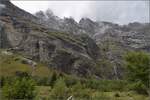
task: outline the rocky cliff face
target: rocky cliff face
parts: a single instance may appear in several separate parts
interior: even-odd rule
[[[56,31],[58,30],[51,28],[46,28],[46,25],[41,24],[39,20],[39,19],[28,13],[18,8],[8,1],[1,1],[0,4],[5,6],[0,14],[0,43],[1,43],[0,47],[3,48],[11,50],[13,52],[17,52],[33,60],[39,61],[44,63],[51,67],[55,68],[66,73],[73,74],[80,76],[87,76],[94,75],[94,70],[95,62],[100,56],[99,49],[94,40],[93,40],[88,36],[77,35],[69,34],[64,32],[60,32],[61,30]],[[64,23],[68,21],[63,22]]]
[[[40,19],[44,19],[45,23],[46,26],[49,28],[53,28],[71,34],[77,35],[82,34],[82,33],[87,35],[95,41],[97,45],[99,45],[101,52],[102,55],[101,58],[104,59],[109,62],[109,65],[105,66],[104,64],[102,70],[102,72],[98,72],[98,74],[100,73],[107,77],[108,78],[112,78],[112,77],[117,79],[123,76],[124,69],[123,64],[123,56],[127,51],[132,50],[142,50],[148,52],[150,52],[150,24],[148,23],[137,23],[139,22],[130,23],[127,25],[120,25],[109,22],[97,22],[93,21],[88,18],[82,18],[78,23],[72,18],[67,18],[61,19],[51,13],[52,14],[47,15],[47,13],[42,12],[42,16],[39,16],[35,15]],[[51,25],[51,22],[56,22],[52,24],[54,25]],[[94,44],[91,44],[90,48],[92,48],[92,45]],[[112,66],[108,68],[107,69],[108,66]],[[92,49],[93,51],[94,53],[94,49]],[[93,54],[90,55],[93,56]],[[45,22],[50,22],[48,23]],[[101,61],[104,62],[106,61]]]
[[[83,33],[86,34],[96,41],[97,43],[98,44],[105,40],[107,39],[105,38],[111,38],[111,40],[116,40],[114,41],[121,43],[119,44],[125,47],[123,48],[130,48],[140,50],[144,50],[149,52],[150,41],[150,24],[148,23],[137,23],[139,22],[130,23],[127,25],[120,25],[108,22],[95,22],[87,18],[82,18],[78,23],[72,18],[67,18],[61,19],[56,16],[52,14],[48,16],[47,13],[42,12],[43,14],[43,16],[36,16],[41,19],[45,18],[45,22],[55,22],[55,24],[51,25],[50,24],[52,23],[44,23],[50,28],[52,27],[62,31],[74,34],[79,34]],[[46,20],[46,16],[48,17]],[[47,12],[49,12],[48,10]]]
[[[129,25],[120,26],[116,29],[114,28],[110,28],[107,30],[106,30],[105,34],[97,34],[95,35],[95,39],[99,44],[102,41],[104,41],[108,39],[109,38],[111,38],[110,41],[112,40],[112,41],[120,43],[123,47],[123,48],[127,48],[137,50],[143,50],[149,52],[150,52],[148,47],[150,46],[150,33],[149,35],[150,31],[150,25],[149,23],[141,24],[143,23],[139,23],[138,22],[139,26],[133,26],[133,28],[130,24],[136,24],[134,23],[130,23]]]

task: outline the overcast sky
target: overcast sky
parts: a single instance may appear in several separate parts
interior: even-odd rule
[[[77,21],[78,21],[83,17],[87,17],[93,19],[91,20],[104,21],[108,21],[121,24],[127,24],[127,23],[136,21],[141,22],[149,22],[149,2],[147,1],[34,1],[36,0],[30,1],[18,1],[12,0],[11,2],[21,8],[33,14],[34,13],[40,10],[44,11],[49,8],[54,12],[54,14],[62,18],[65,17],[72,17]]]

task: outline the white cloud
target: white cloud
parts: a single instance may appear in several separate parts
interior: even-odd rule
[[[44,10],[43,11],[47,9],[49,4],[49,1],[22,1],[24,0],[20,1],[16,0],[18,1],[13,0],[15,1],[12,0],[11,2],[17,6],[31,13],[34,13],[40,10]]]
[[[43,10],[43,11],[49,8],[54,12],[54,14],[62,18],[64,17],[68,17],[72,16],[76,21],[78,21],[83,17],[88,17],[92,19],[93,20],[104,21],[108,21],[122,24],[126,24],[130,22],[136,21],[141,22],[148,22],[149,20],[149,2],[147,1],[12,1],[12,3],[13,3],[19,7],[31,13],[35,13],[36,11]]]

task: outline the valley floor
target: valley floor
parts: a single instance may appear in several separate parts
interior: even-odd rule
[[[143,95],[138,94],[132,91],[126,92],[112,91],[114,92],[106,92],[94,91],[94,93],[93,91],[91,95],[93,96],[89,99],[90,100],[150,100],[150,97]],[[49,99],[49,96],[51,89],[49,86],[37,86],[37,90],[39,91],[38,93],[37,100],[39,100],[41,98],[45,98],[46,100]],[[72,100],[86,100],[88,99],[83,99],[83,98],[81,99],[76,97],[72,97],[75,98]],[[93,98],[92,97],[97,97],[95,98],[91,99]]]
[[[110,92],[100,92],[96,91],[92,93],[92,97],[89,99],[88,100],[150,100],[150,97],[143,95],[138,94],[132,91],[128,92],[116,92],[118,91]],[[47,86],[36,86],[37,92],[38,90],[38,94],[35,99],[36,100],[53,100],[55,99],[50,99],[49,96],[51,91],[51,87]],[[87,99],[80,98],[76,97],[73,96],[73,100],[87,100]],[[1,100],[5,100],[5,98],[4,98],[0,95],[0,96]],[[0,91],[0,94],[1,94],[2,91]],[[95,98],[92,98],[93,97]]]

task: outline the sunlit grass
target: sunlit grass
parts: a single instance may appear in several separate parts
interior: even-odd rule
[[[116,92],[118,91],[110,92],[106,92],[92,91],[91,89],[92,93],[93,94],[88,94],[92,96],[90,100],[150,100],[150,98],[147,96],[138,94],[135,92],[129,91],[131,92],[118,92],[120,91]],[[51,89],[53,89],[49,86],[38,86],[36,87],[38,92],[38,96],[36,97],[40,98],[43,98],[48,99],[51,92]],[[81,99],[77,97],[72,96],[76,99],[74,100],[79,100]],[[118,96],[115,95],[118,94]],[[81,100],[85,100],[83,99],[82,99]]]
[[[43,64],[38,63],[36,67],[34,69],[31,65],[25,64],[23,64],[20,59],[22,57],[20,56],[12,54],[14,55],[6,55],[1,53],[0,56],[1,57],[0,64],[0,76],[11,76],[15,75],[16,72],[27,72],[29,74],[34,76],[47,77],[51,75],[51,71],[48,67],[43,65]]]

